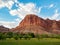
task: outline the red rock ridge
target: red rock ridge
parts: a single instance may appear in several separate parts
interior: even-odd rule
[[[29,14],[20,22],[19,26],[18,26],[12,30],[15,32],[20,32],[21,33],[30,32],[42,34],[43,33],[48,33],[46,34],[51,33],[60,34],[60,21],[53,20],[47,19],[46,20],[33,14]]]

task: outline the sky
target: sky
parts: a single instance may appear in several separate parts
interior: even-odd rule
[[[27,14],[34,14],[45,19],[48,18],[52,20],[60,20],[60,0],[0,0],[0,25],[2,25],[9,28],[13,28],[19,25],[19,24],[24,18]]]

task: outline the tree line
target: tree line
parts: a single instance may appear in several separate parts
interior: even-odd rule
[[[13,38],[16,40],[21,39],[22,39],[22,38],[27,40],[28,38],[30,40],[32,38],[37,38],[38,40],[44,38],[55,38],[60,39],[60,35],[58,34],[59,35],[55,34],[40,34],[28,33],[23,34],[21,33],[12,33],[14,32],[2,33],[0,31],[0,40],[6,40],[6,38],[10,38],[8,39]]]

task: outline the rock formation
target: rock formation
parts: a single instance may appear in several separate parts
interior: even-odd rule
[[[37,34],[35,33],[42,34],[44,33],[47,34],[51,33],[60,34],[60,21],[52,20],[48,19],[44,19],[33,14],[29,14],[20,22],[19,26],[18,26],[12,30],[15,32],[24,33],[31,32]]]
[[[1,25],[0,28],[0,32],[5,33],[5,32],[9,32],[10,30],[10,29],[5,27]]]

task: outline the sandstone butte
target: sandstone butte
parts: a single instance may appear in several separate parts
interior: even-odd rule
[[[25,18],[21,21],[17,27],[13,29],[13,32],[26,33],[33,32],[31,33],[38,34],[36,33],[41,34],[53,34],[51,33],[56,34],[60,34],[60,19],[59,21],[53,20],[51,20],[47,18],[48,19],[43,19],[43,18],[36,16],[38,15],[32,14],[27,14],[29,15],[25,16]]]
[[[19,24],[16,28],[11,29],[12,33],[13,32],[26,33],[33,32],[31,33],[38,34],[36,33],[41,34],[53,34],[51,33],[56,34],[60,34],[60,19],[59,21],[53,20],[51,20],[47,18],[48,19],[43,19],[43,18],[36,16],[38,15],[33,14],[29,14],[25,16],[25,17]]]

